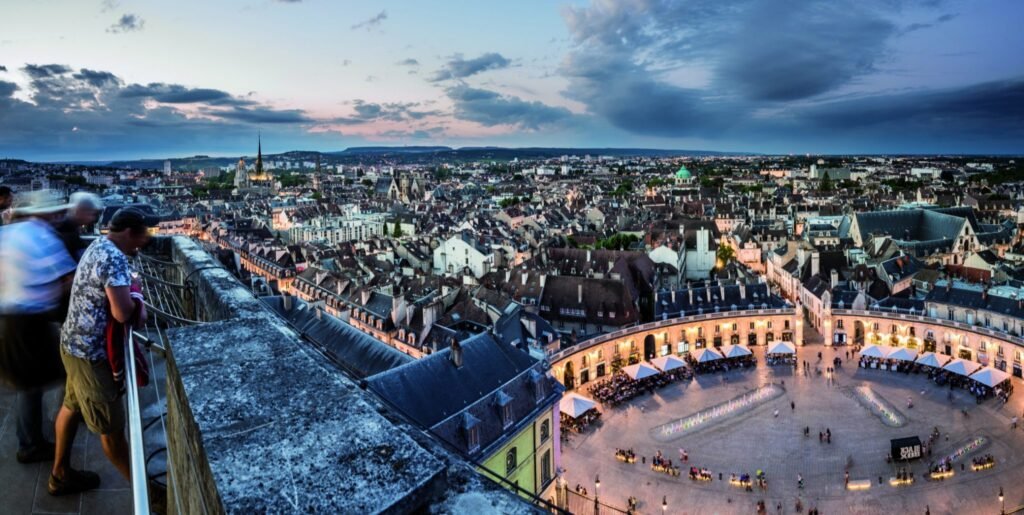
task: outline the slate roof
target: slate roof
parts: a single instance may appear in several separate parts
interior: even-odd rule
[[[722,289],[719,285],[705,286],[691,288],[693,292],[693,303],[690,302],[690,295],[687,289],[676,290],[675,301],[672,300],[672,293],[668,291],[659,292],[656,297],[655,318],[678,316],[681,311],[687,314],[712,313],[718,311],[726,311],[734,309],[746,309],[783,308],[788,304],[780,297],[770,294],[766,284],[746,284],[746,298],[741,298],[740,286],[735,284],[724,285],[724,298],[722,294]],[[711,302],[708,301],[708,288],[711,292]]]
[[[326,313],[318,320],[316,310],[298,298],[292,298],[292,308],[289,312],[284,309],[282,297],[261,297],[263,302],[295,328],[301,335],[314,343],[343,369],[358,378],[369,376],[415,361],[413,358]]]
[[[450,417],[465,410],[478,401],[495,394],[516,377],[539,363],[524,352],[510,346],[498,343],[489,333],[481,333],[462,342],[463,366],[456,368],[450,360],[451,349],[447,348],[409,364],[367,378],[368,387],[382,397],[415,422],[424,427],[432,427]],[[520,396],[514,392],[508,392],[514,397]]]
[[[964,217],[936,210],[912,209],[906,210],[880,211],[857,213],[856,218],[862,241],[867,241],[872,234],[878,235],[885,234],[890,236],[894,239],[904,242],[929,242],[955,239],[960,232],[965,222]]]
[[[1013,299],[1000,296],[988,295],[984,296],[980,288],[965,288],[957,284],[948,290],[944,281],[939,281],[926,297],[924,301],[942,304],[947,304],[977,310],[984,310],[1024,319],[1024,308],[1019,299]]]

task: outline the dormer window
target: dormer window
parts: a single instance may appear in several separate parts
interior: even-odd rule
[[[495,400],[502,422],[503,429],[509,428],[514,422],[511,405],[513,398],[504,392],[499,391],[496,396]]]

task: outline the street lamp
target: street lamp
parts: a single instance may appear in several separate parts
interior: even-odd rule
[[[1001,486],[999,489],[999,493],[998,497],[1001,504],[1001,515],[1005,515],[1005,506],[1003,489]]]
[[[663,496],[662,509],[664,514],[665,513],[667,512],[667,496]]]
[[[600,483],[601,485],[599,475],[595,475],[595,499],[598,497],[599,493]]]

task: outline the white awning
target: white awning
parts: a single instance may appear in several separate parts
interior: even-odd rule
[[[694,355],[694,359],[699,363],[703,363],[718,360],[724,358],[721,354],[714,350],[710,348],[705,348],[697,351]]]
[[[682,359],[673,355],[667,355],[655,358],[650,361],[654,366],[663,371],[668,371],[680,368],[684,368],[686,366],[686,362]]]
[[[632,379],[637,380],[642,379],[656,375],[660,373],[656,368],[646,363],[637,363],[639,364],[630,365],[623,368],[622,371],[628,375]]]
[[[887,358],[895,349],[892,347],[882,345],[868,344],[861,350],[860,355],[864,357],[881,358]]]
[[[592,400],[572,391],[564,395],[560,401],[560,412],[573,418],[577,418],[588,411],[596,407],[596,403]]]
[[[767,352],[769,354],[795,354],[795,346],[791,342],[781,341],[777,341],[769,345]]]
[[[936,368],[941,368],[951,358],[946,355],[937,354],[933,352],[924,352],[917,358],[916,363]]]
[[[968,376],[982,366],[975,362],[964,360],[959,358],[955,358],[945,365],[942,369],[964,376]]]
[[[892,352],[888,354],[888,358],[893,359],[904,361],[908,361],[913,362],[917,357],[917,351],[911,349],[905,348],[895,348]]]
[[[748,356],[753,353],[746,347],[741,345],[727,345],[722,348],[722,354],[727,358],[735,358],[739,357]]]
[[[994,387],[1010,377],[1009,373],[990,367],[984,367],[969,376],[972,379],[980,383],[990,387]]]

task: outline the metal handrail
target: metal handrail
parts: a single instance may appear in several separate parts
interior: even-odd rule
[[[130,464],[134,512],[137,515],[148,515],[150,511],[148,486],[145,462],[146,458],[143,437],[141,409],[138,386],[136,380],[134,333],[130,328],[126,328],[125,347],[125,378],[128,409]]]

